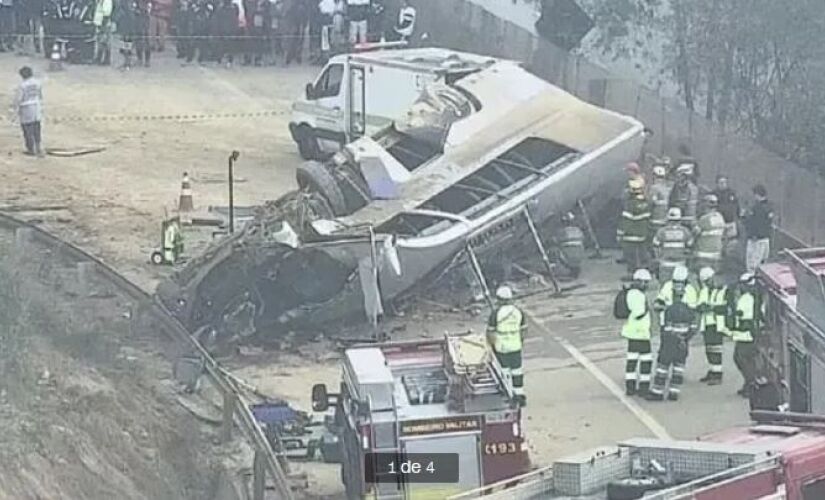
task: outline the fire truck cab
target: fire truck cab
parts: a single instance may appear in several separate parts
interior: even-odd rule
[[[371,344],[355,346],[346,350],[342,364],[343,372],[339,394],[328,394],[323,383],[313,387],[313,410],[324,411],[334,403],[336,432],[342,451],[341,476],[349,499],[362,498],[445,498],[453,494],[518,475],[528,471],[529,462],[521,418],[521,410],[514,397],[510,383],[504,376],[483,335],[448,335],[439,340]],[[396,482],[366,482],[367,468],[375,466],[366,456],[375,453],[395,454],[402,460],[412,454],[448,453],[457,455],[458,478],[446,483],[412,482],[402,477]]]

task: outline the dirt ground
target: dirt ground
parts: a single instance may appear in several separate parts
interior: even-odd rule
[[[20,128],[8,122],[0,122],[0,208],[66,207],[58,210],[32,211],[21,215],[30,220],[41,220],[44,226],[94,252],[150,291],[162,272],[148,264],[148,256],[160,241],[160,223],[165,213],[174,214],[184,170],[192,177],[196,209],[203,211],[210,205],[227,206],[227,158],[233,149],[242,152],[236,165],[235,202],[238,206],[255,204],[282,194],[293,185],[293,168],[299,160],[287,129],[289,104],[318,71],[317,67],[236,68],[182,67],[172,57],[157,59],[152,68],[137,68],[125,73],[108,67],[66,66],[64,72],[47,72],[45,61],[3,54],[0,58],[0,102],[9,102],[14,85],[18,84],[17,68],[28,63],[44,81],[45,106],[44,147],[67,149],[101,146],[106,148],[104,152],[71,158],[48,156],[42,159],[24,156]],[[275,116],[180,122],[156,118],[163,116],[224,113],[246,113],[263,111],[287,113]],[[145,120],[102,119],[119,116],[146,116]]]
[[[226,161],[232,149],[242,152],[236,165],[235,201],[238,206],[257,204],[291,188],[297,157],[286,127],[289,102],[319,70],[313,67],[223,69],[211,67],[181,67],[173,58],[155,60],[154,66],[125,73],[109,68],[69,66],[61,73],[46,72],[44,61],[3,54],[0,60],[0,101],[8,102],[18,81],[17,68],[28,63],[43,80],[46,103],[44,147],[66,149],[105,146],[101,153],[69,158],[50,156],[41,159],[24,156],[19,127],[0,120],[0,209],[13,211],[18,217],[37,223],[98,256],[150,292],[167,268],[152,267],[147,258],[159,241],[161,221],[167,211],[171,216],[177,204],[182,173],[187,170],[192,179],[196,211],[227,204]],[[64,352],[65,346],[40,341],[29,346],[28,359],[33,366],[49,366],[62,380],[60,387],[80,399],[66,399],[55,389],[45,398],[38,397],[36,407],[21,410],[12,402],[14,421],[37,427],[37,433],[25,429],[8,435],[41,448],[70,432],[75,443],[64,456],[23,455],[8,462],[0,481],[0,498],[26,498],[22,492],[39,492],[46,498],[207,498],[216,489],[208,455],[186,456],[205,444],[208,448],[213,437],[185,431],[199,428],[198,421],[175,401],[169,362],[160,353],[124,355],[149,376],[141,388],[125,383],[120,373],[105,374]],[[120,448],[105,451],[94,439],[94,431],[114,432],[112,421],[124,424],[125,432],[138,432],[136,439],[159,440],[158,447],[136,446],[130,437]],[[282,113],[277,116],[179,122],[160,120],[159,116],[259,112]],[[58,423],[37,417],[38,409],[70,406],[75,401],[92,401],[94,412],[81,407]],[[136,461],[145,460],[157,477],[140,470],[129,473]],[[118,115],[154,117],[143,120],[111,120]],[[203,234],[185,233],[187,248]],[[146,349],[151,353],[156,339],[146,339]]]
[[[128,299],[108,294],[86,299],[72,286],[73,276],[59,267],[15,259],[11,246],[3,242],[0,275],[0,372],[4,373],[0,391],[0,462],[0,499],[30,499],[224,499],[220,483],[224,458],[231,458],[234,450],[213,445],[220,429],[197,421],[176,401],[182,397],[172,377],[171,365],[164,355],[164,340],[142,337],[130,328]]]

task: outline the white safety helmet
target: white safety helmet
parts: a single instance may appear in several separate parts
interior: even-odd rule
[[[689,273],[687,267],[683,266],[679,266],[674,268],[672,277],[673,281],[682,282],[687,282]]]
[[[513,294],[512,289],[508,286],[499,286],[496,291],[496,298],[503,300],[509,300],[513,298]]]
[[[677,221],[681,220],[682,216],[681,209],[677,207],[673,207],[668,210],[667,217],[667,219],[673,221]]]
[[[699,273],[699,277],[700,281],[707,281],[713,278],[715,274],[715,271],[710,267],[704,267],[700,269]]]
[[[633,280],[636,281],[647,282],[652,280],[652,276],[648,269],[640,268],[635,271],[632,277]]]
[[[654,176],[655,177],[662,178],[666,177],[667,173],[667,171],[664,165],[657,165],[653,167],[652,172]]]
[[[755,283],[755,275],[752,273],[745,273],[740,276],[740,283],[747,284],[751,284]]]
[[[678,175],[689,176],[693,175],[694,169],[694,163],[683,163],[678,166],[676,171]]]

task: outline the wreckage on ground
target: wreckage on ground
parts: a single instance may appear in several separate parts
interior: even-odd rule
[[[297,169],[298,190],[268,204],[238,233],[223,240],[158,287],[159,298],[193,331],[205,327],[220,337],[242,336],[256,332],[266,334],[298,330],[349,318],[377,317],[389,301],[432,279],[468,256],[478,272],[484,265],[486,256],[506,253],[514,238],[536,233],[536,227],[575,206],[579,200],[597,205],[621,194],[625,163],[639,157],[644,140],[643,125],[634,119],[590,105],[532,75],[515,62],[499,61],[448,84],[430,85],[402,119],[371,136],[358,138],[324,162],[308,161]]]

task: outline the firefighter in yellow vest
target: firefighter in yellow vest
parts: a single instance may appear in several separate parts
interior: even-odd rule
[[[704,339],[706,358],[709,365],[709,371],[700,381],[705,382],[709,385],[718,385],[722,383],[723,367],[723,346],[724,336],[728,334],[724,319],[727,309],[727,287],[720,284],[715,275],[715,271],[710,267],[703,267],[699,273],[699,285],[697,309],[699,316],[699,327]]]
[[[651,205],[651,215],[650,222],[652,235],[655,235],[667,222],[668,206],[671,187],[667,179],[667,167],[663,164],[658,164],[653,167],[653,180],[648,189],[648,194]]]
[[[495,293],[499,302],[498,306],[491,315],[488,322],[487,338],[506,377],[511,380],[514,393],[520,405],[524,406],[526,402],[523,385],[522,349],[523,339],[527,329],[525,315],[519,308],[512,303],[513,295],[511,288],[507,286],[500,286]]]
[[[164,228],[163,243],[163,256],[165,261],[170,264],[176,263],[183,251],[183,241],[178,221],[174,220],[170,220],[166,222],[166,227]]]
[[[717,270],[721,261],[724,245],[725,220],[718,210],[718,198],[713,193],[705,197],[704,212],[698,220],[693,230],[694,240],[693,250],[694,270],[699,270],[705,267],[710,267]]]
[[[654,309],[660,313],[660,326],[664,324],[664,313],[665,309],[674,303],[674,296],[678,295],[680,301],[684,302],[690,309],[696,309],[698,302],[698,293],[693,284],[688,282],[689,272],[686,266],[677,266],[673,272],[672,279],[663,283],[654,302]]]
[[[627,340],[625,375],[626,395],[638,395],[642,397],[646,397],[650,387],[653,356],[651,346],[651,313],[645,292],[652,278],[651,273],[646,269],[642,268],[635,271],[632,277],[632,283],[625,293],[626,308],[627,316],[621,330],[621,336]]]
[[[652,240],[652,244],[657,261],[657,277],[660,282],[668,280],[672,277],[673,271],[676,267],[687,265],[689,250],[693,243],[692,232],[681,223],[681,210],[675,207],[668,210],[666,225],[656,232]]]
[[[745,273],[740,278],[736,302],[728,317],[728,325],[731,331],[731,337],[735,343],[734,356],[734,361],[744,379],[743,387],[736,392],[741,396],[748,397],[758,375],[758,369],[757,360],[758,352],[754,342],[756,335],[758,335],[759,319],[761,311],[757,293],[755,276],[751,273]]]

